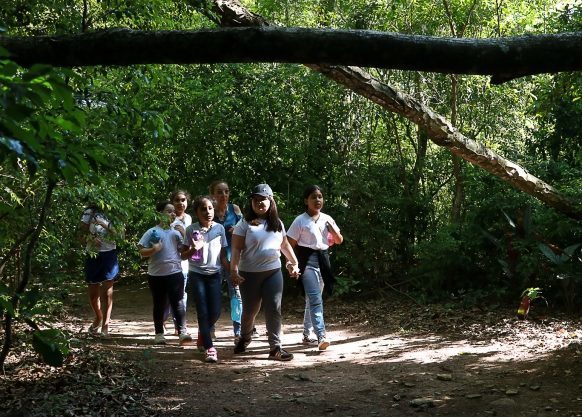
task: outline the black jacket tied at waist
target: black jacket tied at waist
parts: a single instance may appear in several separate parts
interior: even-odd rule
[[[316,250],[304,246],[296,245],[294,250],[298,259],[300,272],[301,274],[299,280],[302,284],[302,279],[309,257],[315,252],[317,253],[320,271],[324,282],[324,290],[328,295],[332,294],[334,285],[336,280],[332,270],[328,250]],[[304,292],[303,285],[301,285],[302,292]]]

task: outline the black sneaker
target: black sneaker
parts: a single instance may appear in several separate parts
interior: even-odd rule
[[[293,354],[290,353],[278,346],[274,349],[270,351],[268,359],[270,360],[283,361],[289,361],[293,359]]]
[[[236,344],[234,349],[234,353],[237,354],[242,353],[246,351],[246,347],[250,344],[250,340],[246,340],[242,338],[239,338],[238,342]]]

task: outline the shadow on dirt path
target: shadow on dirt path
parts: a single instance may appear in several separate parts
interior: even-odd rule
[[[513,322],[501,326],[501,318],[490,317],[497,330],[478,334],[472,330],[473,323],[460,323],[456,330],[441,332],[388,331],[390,320],[397,320],[403,315],[379,317],[373,326],[341,326],[328,319],[328,331],[332,344],[325,352],[301,345],[301,300],[284,301],[284,326],[283,345],[296,356],[292,362],[282,363],[267,360],[268,346],[261,317],[257,324],[260,335],[242,355],[233,355],[233,337],[228,313],[224,311],[216,329],[219,360],[218,364],[207,364],[195,347],[180,347],[176,336],[170,336],[167,346],[154,346],[150,296],[146,284],[136,282],[117,286],[110,339],[96,341],[104,348],[126,353],[132,362],[128,366],[143,365],[155,381],[147,401],[164,416],[317,416],[334,414],[344,416],[400,416],[415,415],[419,412],[442,416],[582,416],[582,383],[578,331],[555,320],[543,323]],[[342,305],[331,300],[328,304],[333,317],[341,317]],[[188,311],[189,327],[194,334],[196,329],[194,313]],[[411,308],[411,320],[424,320]]]

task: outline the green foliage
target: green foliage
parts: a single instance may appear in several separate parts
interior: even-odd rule
[[[117,226],[125,225],[125,234],[118,239],[122,269],[127,273],[138,273],[141,266],[134,242],[155,223],[153,205],[175,188],[184,188],[193,195],[205,193],[211,180],[222,178],[231,184],[231,200],[244,208],[249,187],[264,180],[272,186],[286,226],[303,210],[302,191],[306,184],[317,183],[325,189],[325,211],[337,220],[346,242],[331,251],[338,278],[337,292],[347,294],[394,287],[418,293],[423,300],[450,299],[451,294],[469,304],[483,297],[502,298],[529,286],[539,286],[554,294],[544,273],[553,268],[537,246],[540,240],[563,246],[581,239],[580,227],[472,165],[463,166],[465,193],[460,224],[450,225],[451,202],[454,194],[450,153],[434,145],[413,124],[328,81],[304,67],[293,65],[148,65],[125,68],[87,68],[63,71],[42,67],[24,69],[4,60],[0,67],[0,149],[2,248],[9,248],[34,222],[46,184],[41,180],[45,174],[63,180],[54,195],[54,207],[42,234],[33,269],[43,283],[53,283],[55,271],[79,281],[84,253],[75,236],[81,210],[89,200],[99,201]],[[576,199],[581,195],[579,116],[580,78],[575,73],[520,79],[502,86],[491,86],[485,77],[458,76],[457,127],[497,152],[528,167],[530,171]],[[38,1],[11,0],[0,8],[0,20],[10,34],[58,34],[118,27],[141,29],[189,29],[214,25],[196,10],[208,10],[208,1],[189,2],[89,0],[85,17],[81,5],[62,0]],[[297,1],[263,0],[243,2],[253,11],[287,26],[369,29],[432,35],[452,35],[442,4],[428,1]],[[464,35],[478,37],[579,30],[579,7],[552,15],[553,2],[511,1],[498,8],[493,2],[478,2],[469,17],[473,1],[454,1],[449,9],[456,28],[468,24]],[[446,117],[451,114],[451,80],[445,75],[369,69],[374,76],[430,106]],[[514,225],[521,209],[531,205],[531,229],[523,235]],[[2,280],[17,273],[16,263],[8,262]],[[509,244],[518,257],[511,260]],[[29,177],[35,170],[43,176]]]
[[[32,339],[32,344],[34,349],[45,363],[52,366],[62,366],[66,357],[70,352],[70,347],[68,338],[63,332],[57,329],[47,329],[45,330],[37,330],[33,332]]]

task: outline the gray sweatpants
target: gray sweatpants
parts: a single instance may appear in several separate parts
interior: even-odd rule
[[[264,312],[268,339],[271,350],[281,346],[280,336],[282,323],[281,310],[281,302],[283,290],[283,276],[280,269],[260,272],[249,272],[239,271],[240,275],[246,279],[240,286],[242,301],[241,337],[246,340],[251,340],[256,316],[259,312],[262,304]]]

